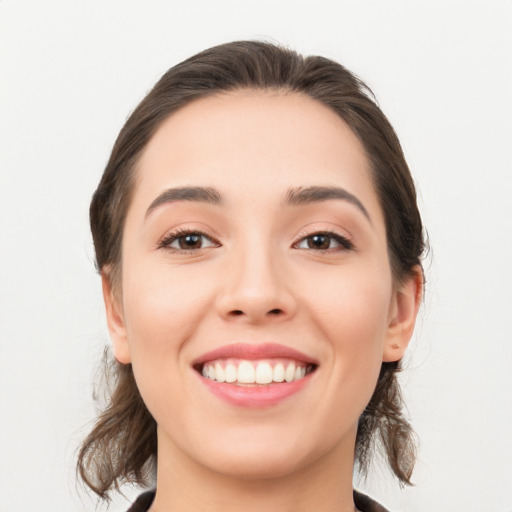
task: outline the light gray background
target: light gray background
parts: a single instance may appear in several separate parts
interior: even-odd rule
[[[209,46],[235,39],[272,38],[305,53],[318,53],[338,60],[368,81],[398,132],[419,187],[420,203],[433,248],[433,262],[427,263],[428,292],[403,382],[411,416],[421,441],[415,488],[402,491],[378,468],[363,487],[396,512],[511,512],[512,506],[512,171],[510,152],[512,143],[512,2],[508,0],[422,2],[408,1],[169,1],[0,1],[0,71],[1,75],[0,274],[0,512],[94,511],[94,502],[85,494],[78,495],[74,475],[74,453],[93,415],[92,383],[103,345],[108,342],[88,225],[88,202],[102,172],[112,144],[127,115],[166,68]],[[110,510],[125,511],[128,501],[119,497]],[[138,491],[127,489],[129,499]]]

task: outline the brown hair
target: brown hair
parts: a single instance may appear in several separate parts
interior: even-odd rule
[[[391,125],[376,103],[368,87],[340,64],[319,56],[304,57],[293,51],[269,43],[254,41],[240,41],[217,46],[199,53],[168,70],[133,112],[120,132],[101,180],[90,205],[90,222],[96,252],[97,268],[101,272],[108,268],[114,289],[118,286],[121,269],[121,246],[124,222],[133,192],[133,179],[137,161],[142,151],[163,120],[177,110],[195,99],[224,91],[244,89],[278,89],[305,94],[328,106],[344,120],[361,140],[372,168],[372,176],[385,218],[389,256],[394,277],[398,282],[411,275],[414,266],[420,264],[425,245],[421,218],[417,207],[415,187],[398,139]],[[108,404],[80,449],[77,468],[84,482],[101,497],[107,500],[109,491],[126,481],[143,485],[156,460],[156,423],[146,408],[138,391],[131,366],[111,361],[114,389]],[[356,445],[356,461],[361,472],[366,473],[373,453],[375,440],[380,441],[392,470],[401,483],[411,484],[410,479],[415,459],[415,446],[412,429],[402,413],[403,405],[396,374],[400,369],[400,362],[383,363],[374,393],[359,421]]]

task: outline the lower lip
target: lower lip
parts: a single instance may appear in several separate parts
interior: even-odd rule
[[[239,386],[234,384],[222,383],[199,376],[204,385],[215,395],[221,399],[233,405],[244,407],[269,407],[277,404],[300,391],[309,381],[312,374],[308,374],[303,378],[289,383],[285,382],[259,386]]]

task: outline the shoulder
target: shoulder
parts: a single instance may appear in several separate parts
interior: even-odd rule
[[[357,508],[361,512],[388,512],[388,510],[371,498],[364,494],[358,491],[354,491],[354,502]]]

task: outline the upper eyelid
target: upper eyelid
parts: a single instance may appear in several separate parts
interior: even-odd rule
[[[303,234],[298,236],[292,244],[292,248],[297,248],[298,245],[308,238],[315,235],[320,234],[326,235],[338,240],[338,242],[344,250],[349,251],[355,251],[356,247],[353,240],[351,236],[341,233],[337,230],[335,230],[331,229],[313,229]],[[340,248],[329,248],[327,249],[306,249],[316,252],[333,252]],[[302,250],[307,250],[305,249],[299,249]]]
[[[348,234],[336,229],[330,228],[324,229],[321,228],[317,229],[306,230],[301,232],[295,237],[293,244],[295,244],[299,242],[305,238],[318,234],[322,234],[334,236],[348,241],[352,242],[352,237]]]
[[[219,236],[213,234],[208,230],[191,226],[192,227],[179,227],[170,230],[160,237],[156,245],[161,248],[164,244],[169,244],[170,240],[174,241],[180,237],[189,234],[198,234],[205,237],[215,244],[222,245]],[[352,236],[342,230],[338,230],[333,228],[320,228],[304,229],[295,236],[291,244],[292,247],[296,245],[305,239],[316,234],[323,234],[332,236],[348,242],[353,246],[354,244]]]
[[[167,247],[176,240],[183,236],[190,234],[197,234],[203,236],[216,245],[220,245],[220,243],[216,237],[208,233],[201,229],[190,228],[175,228],[177,229],[170,230],[159,239],[156,245],[157,248],[163,248]]]

